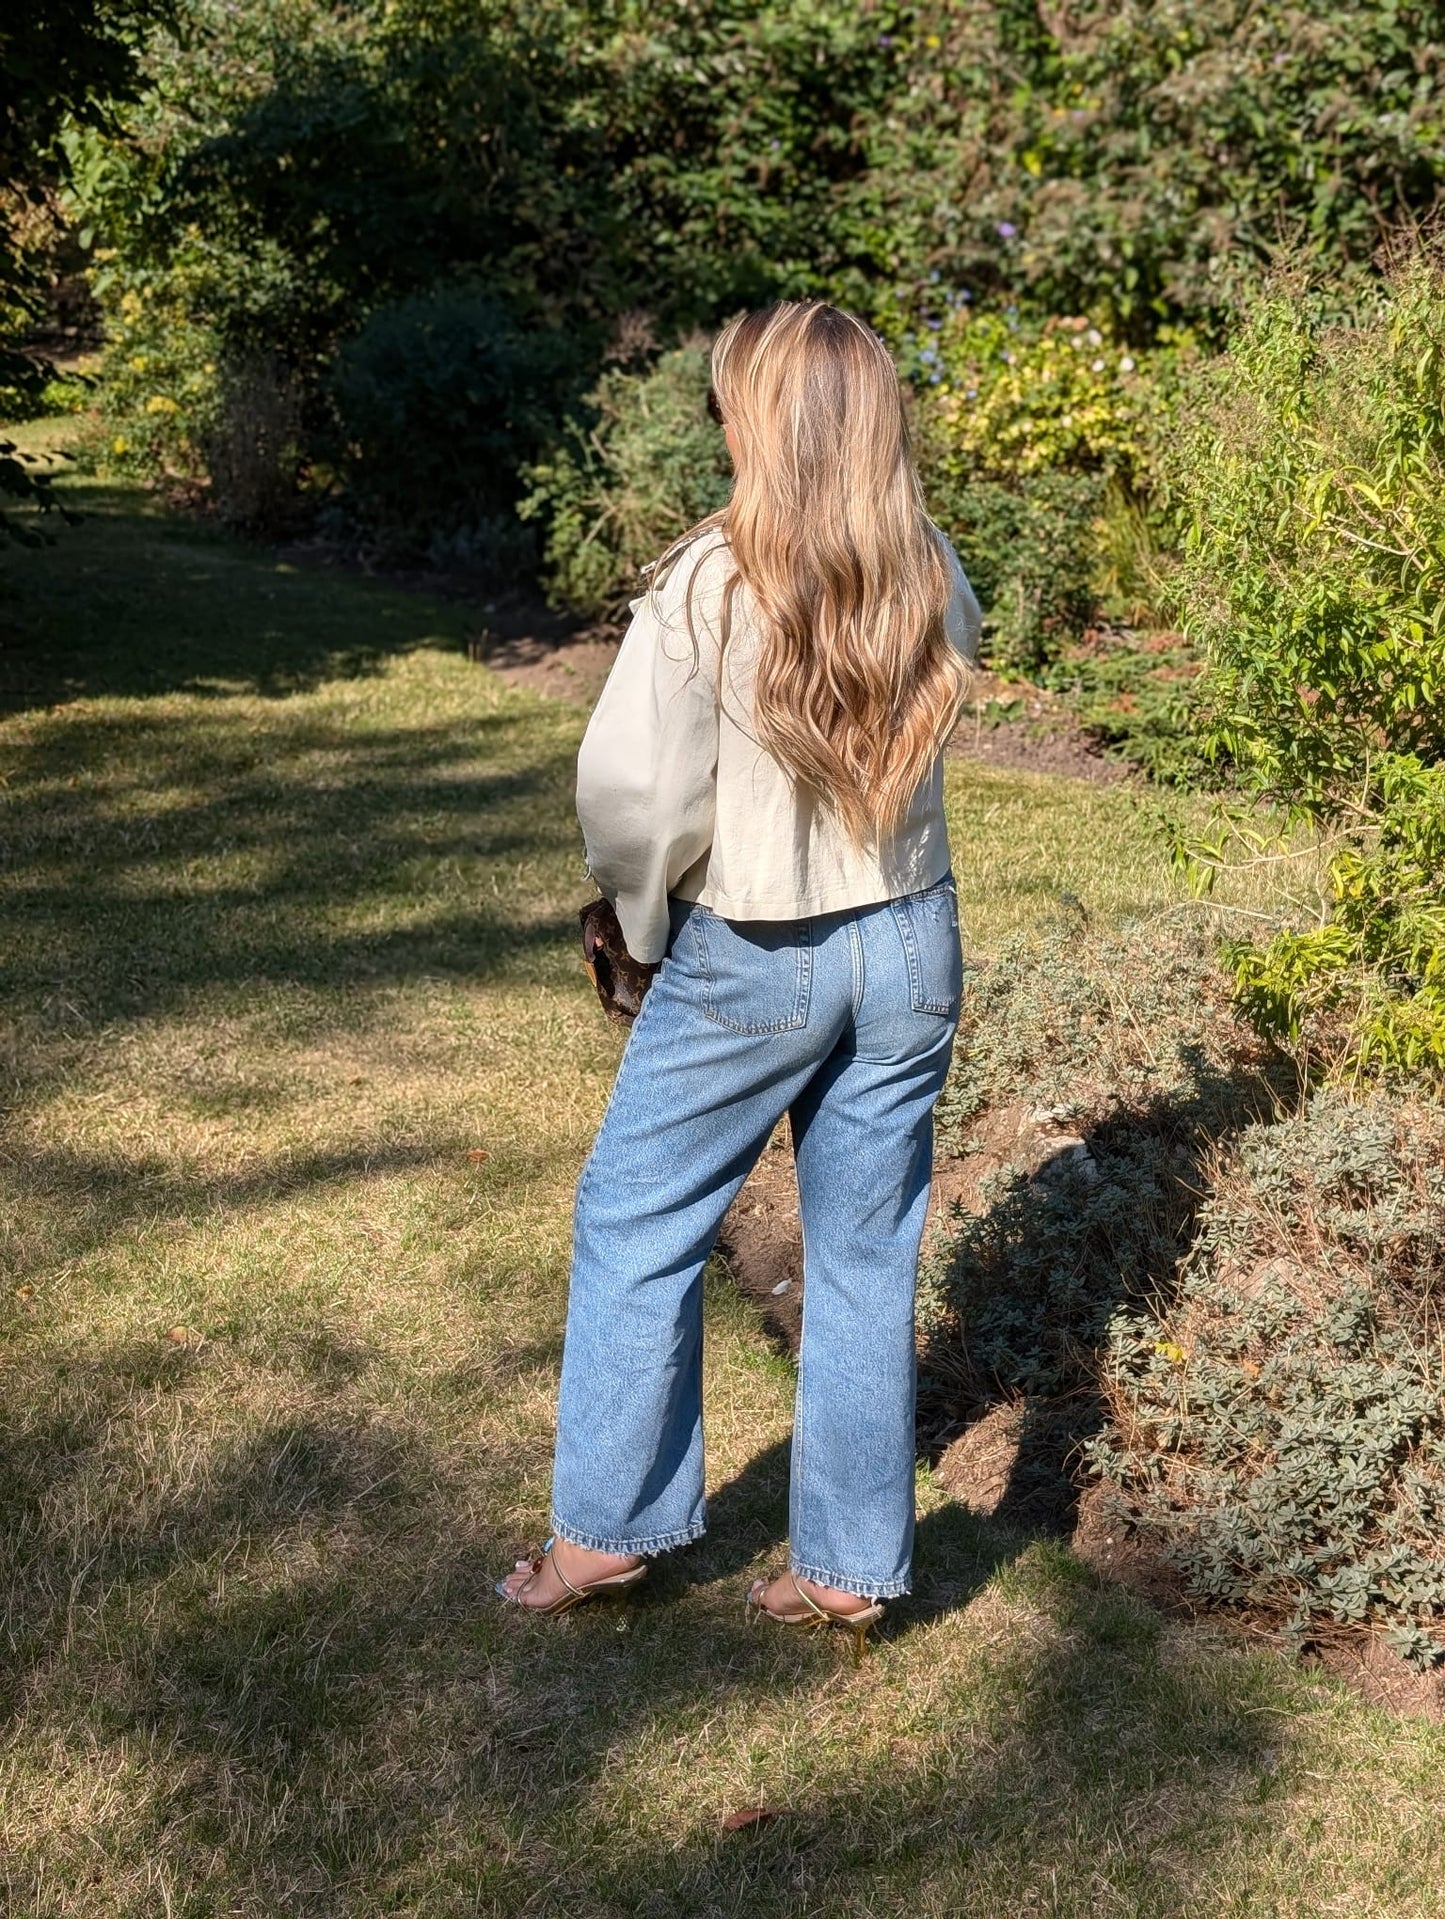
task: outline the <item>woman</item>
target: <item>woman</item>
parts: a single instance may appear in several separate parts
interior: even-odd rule
[[[724,428],[736,475],[729,505],[678,541],[653,571],[580,749],[577,801],[591,868],[637,960],[661,963],[630,1036],[606,1116],[580,1181],[554,1469],[552,1542],[497,1586],[504,1598],[546,1613],[637,1583],[650,1559],[704,1531],[700,1275],[726,1211],[782,1115],[791,1120],[805,1244],[804,1314],[792,1459],[789,1572],[752,1590],[750,1606],[782,1622],[836,1622],[862,1639],[888,1597],[908,1591],[913,1515],[916,1266],[931,1178],[932,1110],[948,1069],[962,965],[941,793],[940,750],[958,715],[979,627],[978,607],[955,555],[925,514],[894,367],[876,334],[825,303],[784,304],[733,322],[716,341],[709,406]]]

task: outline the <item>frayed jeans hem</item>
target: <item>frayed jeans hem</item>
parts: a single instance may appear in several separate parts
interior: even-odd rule
[[[861,1579],[790,1558],[790,1571],[795,1577],[804,1578],[822,1586],[872,1600],[893,1599],[907,1595],[912,1588],[909,1579],[880,1581]]]
[[[583,1549],[614,1555],[633,1555],[651,1557],[691,1543],[703,1535],[706,1528],[705,1519],[700,1519],[683,1529],[667,1533],[634,1538],[593,1534],[570,1526],[553,1513],[552,1529],[555,1536]]]

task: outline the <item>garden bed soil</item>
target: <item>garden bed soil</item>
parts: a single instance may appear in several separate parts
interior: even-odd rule
[[[1075,723],[1062,696],[1026,683],[1012,684],[991,673],[976,671],[971,680],[968,708],[946,747],[947,756],[1024,772],[1068,777],[1102,785],[1116,784],[1128,778],[1131,770],[1122,762],[1108,757],[1088,732]]]

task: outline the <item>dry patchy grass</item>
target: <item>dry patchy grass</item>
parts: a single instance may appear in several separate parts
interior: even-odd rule
[[[508,689],[464,660],[462,612],[326,576],[301,575],[148,512],[129,495],[99,495],[54,551],[12,561],[5,665],[0,1202],[0,1495],[6,1660],[0,1683],[0,1873],[17,1915],[770,1914],[1437,1914],[1442,1742],[1225,1640],[1166,1624],[1050,1546],[976,1521],[922,1477],[917,1594],[858,1673],[829,1641],[744,1627],[741,1593],[782,1546],[791,1377],[725,1284],[708,1295],[709,1538],[660,1567],[638,1605],[547,1625],[494,1606],[491,1579],[542,1528],[573,1184],[617,1056],[573,963],[570,917],[582,884],[568,791],[579,716]],[[974,939],[987,944],[1067,887],[1105,918],[1172,899],[1129,797],[955,766],[950,787]],[[762,1805],[777,1818],[725,1832],[726,1814]]]

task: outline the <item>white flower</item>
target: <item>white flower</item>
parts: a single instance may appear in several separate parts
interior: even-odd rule
[[[1096,358],[1091,363],[1091,371],[1098,373],[1103,371],[1106,363],[1102,358]]]
[[[1129,373],[1135,370],[1136,363],[1134,359],[1131,355],[1125,354],[1121,359],[1119,363],[1119,370],[1124,373]]]

